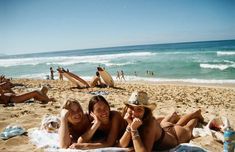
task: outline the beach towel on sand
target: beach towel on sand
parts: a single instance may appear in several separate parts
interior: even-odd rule
[[[52,152],[100,152],[121,152],[130,151],[130,149],[128,148],[113,147],[101,148],[87,150],[69,149],[63,149],[59,148],[59,141],[58,128],[60,124],[59,118],[56,116],[45,115],[47,116],[44,116],[40,128],[33,128],[28,130],[28,135],[31,142],[39,148],[43,148],[45,150],[43,151]],[[191,144],[181,144],[176,147],[172,149],[165,151],[161,151],[164,152],[205,152],[206,150],[198,146]],[[52,125],[51,123],[57,123],[57,125]]]
[[[34,144],[39,148],[43,148],[46,152],[122,152],[129,151],[129,149],[127,148],[114,147],[100,148],[87,150],[69,149],[60,149],[59,146],[59,138],[58,133],[49,133],[44,130],[36,129],[31,129],[31,131],[29,131],[29,135],[30,141]],[[163,152],[206,152],[206,150],[196,145],[190,144],[181,144],[176,147],[172,149],[164,151],[160,151]]]
[[[105,95],[108,95],[110,93],[107,91],[93,91],[89,92],[89,94],[96,95],[103,95],[101,96]]]
[[[205,136],[209,135],[207,136],[212,136],[214,139],[215,140],[219,141],[224,142],[224,138],[223,133],[225,129],[231,127],[230,124],[229,120],[225,117],[221,116],[223,117],[215,117],[210,120],[207,125],[202,127],[203,128],[194,128],[193,131],[193,136],[196,137],[202,136],[201,137]]]
[[[114,147],[102,148],[94,149],[90,150],[86,150],[68,149],[60,149],[59,146],[59,137],[58,133],[49,133],[45,130],[43,130],[36,128],[32,128],[34,129],[29,130],[28,133],[30,140],[33,144],[37,146],[37,148],[42,148],[47,152],[92,152],[90,151],[97,152],[123,152],[128,150],[125,148]]]
[[[25,132],[25,130],[22,126],[14,124],[10,124],[12,125],[8,125],[0,134],[0,138],[4,140],[6,140],[10,138],[15,136],[24,134]]]

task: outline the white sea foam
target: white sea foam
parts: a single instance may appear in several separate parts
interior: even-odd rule
[[[228,68],[235,68],[235,64],[200,64],[201,69],[202,68],[211,69],[215,69],[224,70]]]
[[[126,62],[124,63],[104,63],[105,65],[109,67],[110,66],[121,66],[133,64],[135,63],[131,62]]]
[[[125,77],[127,81],[141,81],[158,82],[181,82],[194,83],[199,84],[203,83],[210,84],[235,84],[235,79],[233,80],[217,80],[213,79],[209,80],[205,79],[198,79],[194,78],[190,79],[173,79],[157,78],[149,78],[145,77],[131,76],[127,76]]]
[[[49,75],[49,71],[48,73],[41,73],[27,74],[21,75],[17,78],[27,78],[40,79],[46,79],[47,75]],[[58,79],[58,77],[56,76],[53,77],[56,79]]]
[[[137,57],[152,56],[156,54],[157,53],[145,52],[135,52],[133,53],[127,53],[113,54],[99,55],[81,56],[75,56],[57,57],[47,57],[29,58],[20,58],[4,59],[0,59],[0,66],[6,67],[24,65],[30,65],[45,64],[49,65],[53,64],[64,65],[70,65],[80,63],[92,63],[103,64],[107,64],[113,59],[119,58],[133,57]]]
[[[234,64],[235,62],[233,61],[228,60],[224,60],[225,63],[229,63]]]
[[[127,82],[141,81],[156,82],[183,82],[199,84],[203,83],[210,84],[235,84],[235,80],[217,80],[213,79],[209,80],[205,79],[198,79],[194,78],[190,79],[174,79],[158,78],[154,78],[134,76],[130,76],[126,75],[125,78]],[[42,79],[46,79],[46,75],[48,75],[48,73],[40,73],[36,74],[32,74],[22,75],[16,78],[25,78]],[[89,81],[94,77],[92,76],[81,76],[84,80]],[[115,82],[120,82],[115,79],[116,76],[112,75],[112,79],[113,78]],[[56,77],[55,75],[55,79],[58,79],[57,75]],[[65,80],[67,80],[66,78]],[[123,80],[122,82],[124,82]]]
[[[217,56],[224,56],[235,55],[235,51],[217,51]]]

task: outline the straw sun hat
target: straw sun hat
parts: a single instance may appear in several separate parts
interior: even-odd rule
[[[156,108],[156,104],[154,103],[149,103],[148,100],[149,99],[146,92],[142,91],[134,91],[131,95],[128,101],[129,102],[124,102],[125,105],[132,106],[140,106],[148,108],[152,110],[154,110]]]

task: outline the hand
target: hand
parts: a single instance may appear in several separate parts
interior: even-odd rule
[[[92,122],[93,124],[99,127],[101,123],[101,122],[96,115],[95,115],[92,111],[90,115],[93,117],[94,120]]]
[[[70,112],[68,112],[70,111],[66,109],[62,109],[60,114],[61,116],[61,118],[67,119],[69,115]]]
[[[142,124],[143,123],[141,119],[137,118],[134,118],[133,121],[130,126],[131,128],[131,130],[137,130]]]
[[[68,147],[71,149],[80,149],[81,147],[78,143],[74,143]]]
[[[132,119],[130,114],[128,113],[126,113],[124,117],[124,118],[127,122],[129,126],[132,122]]]

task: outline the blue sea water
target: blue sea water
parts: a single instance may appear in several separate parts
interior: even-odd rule
[[[235,83],[235,40],[226,40],[222,41],[189,42],[185,43],[157,44],[148,45],[126,46],[120,47],[104,48],[77,50],[64,51],[41,53],[5,56],[0,56],[0,74],[3,74],[9,77],[18,78],[36,78],[45,79],[47,74],[49,76],[49,68],[53,67],[55,71],[58,66],[68,69],[86,80],[91,79],[95,74],[97,66],[105,67],[108,72],[112,75],[115,81],[117,71],[123,70],[128,81],[144,80],[151,81],[178,81],[198,83]],[[151,71],[151,74],[147,74],[147,71]]]

